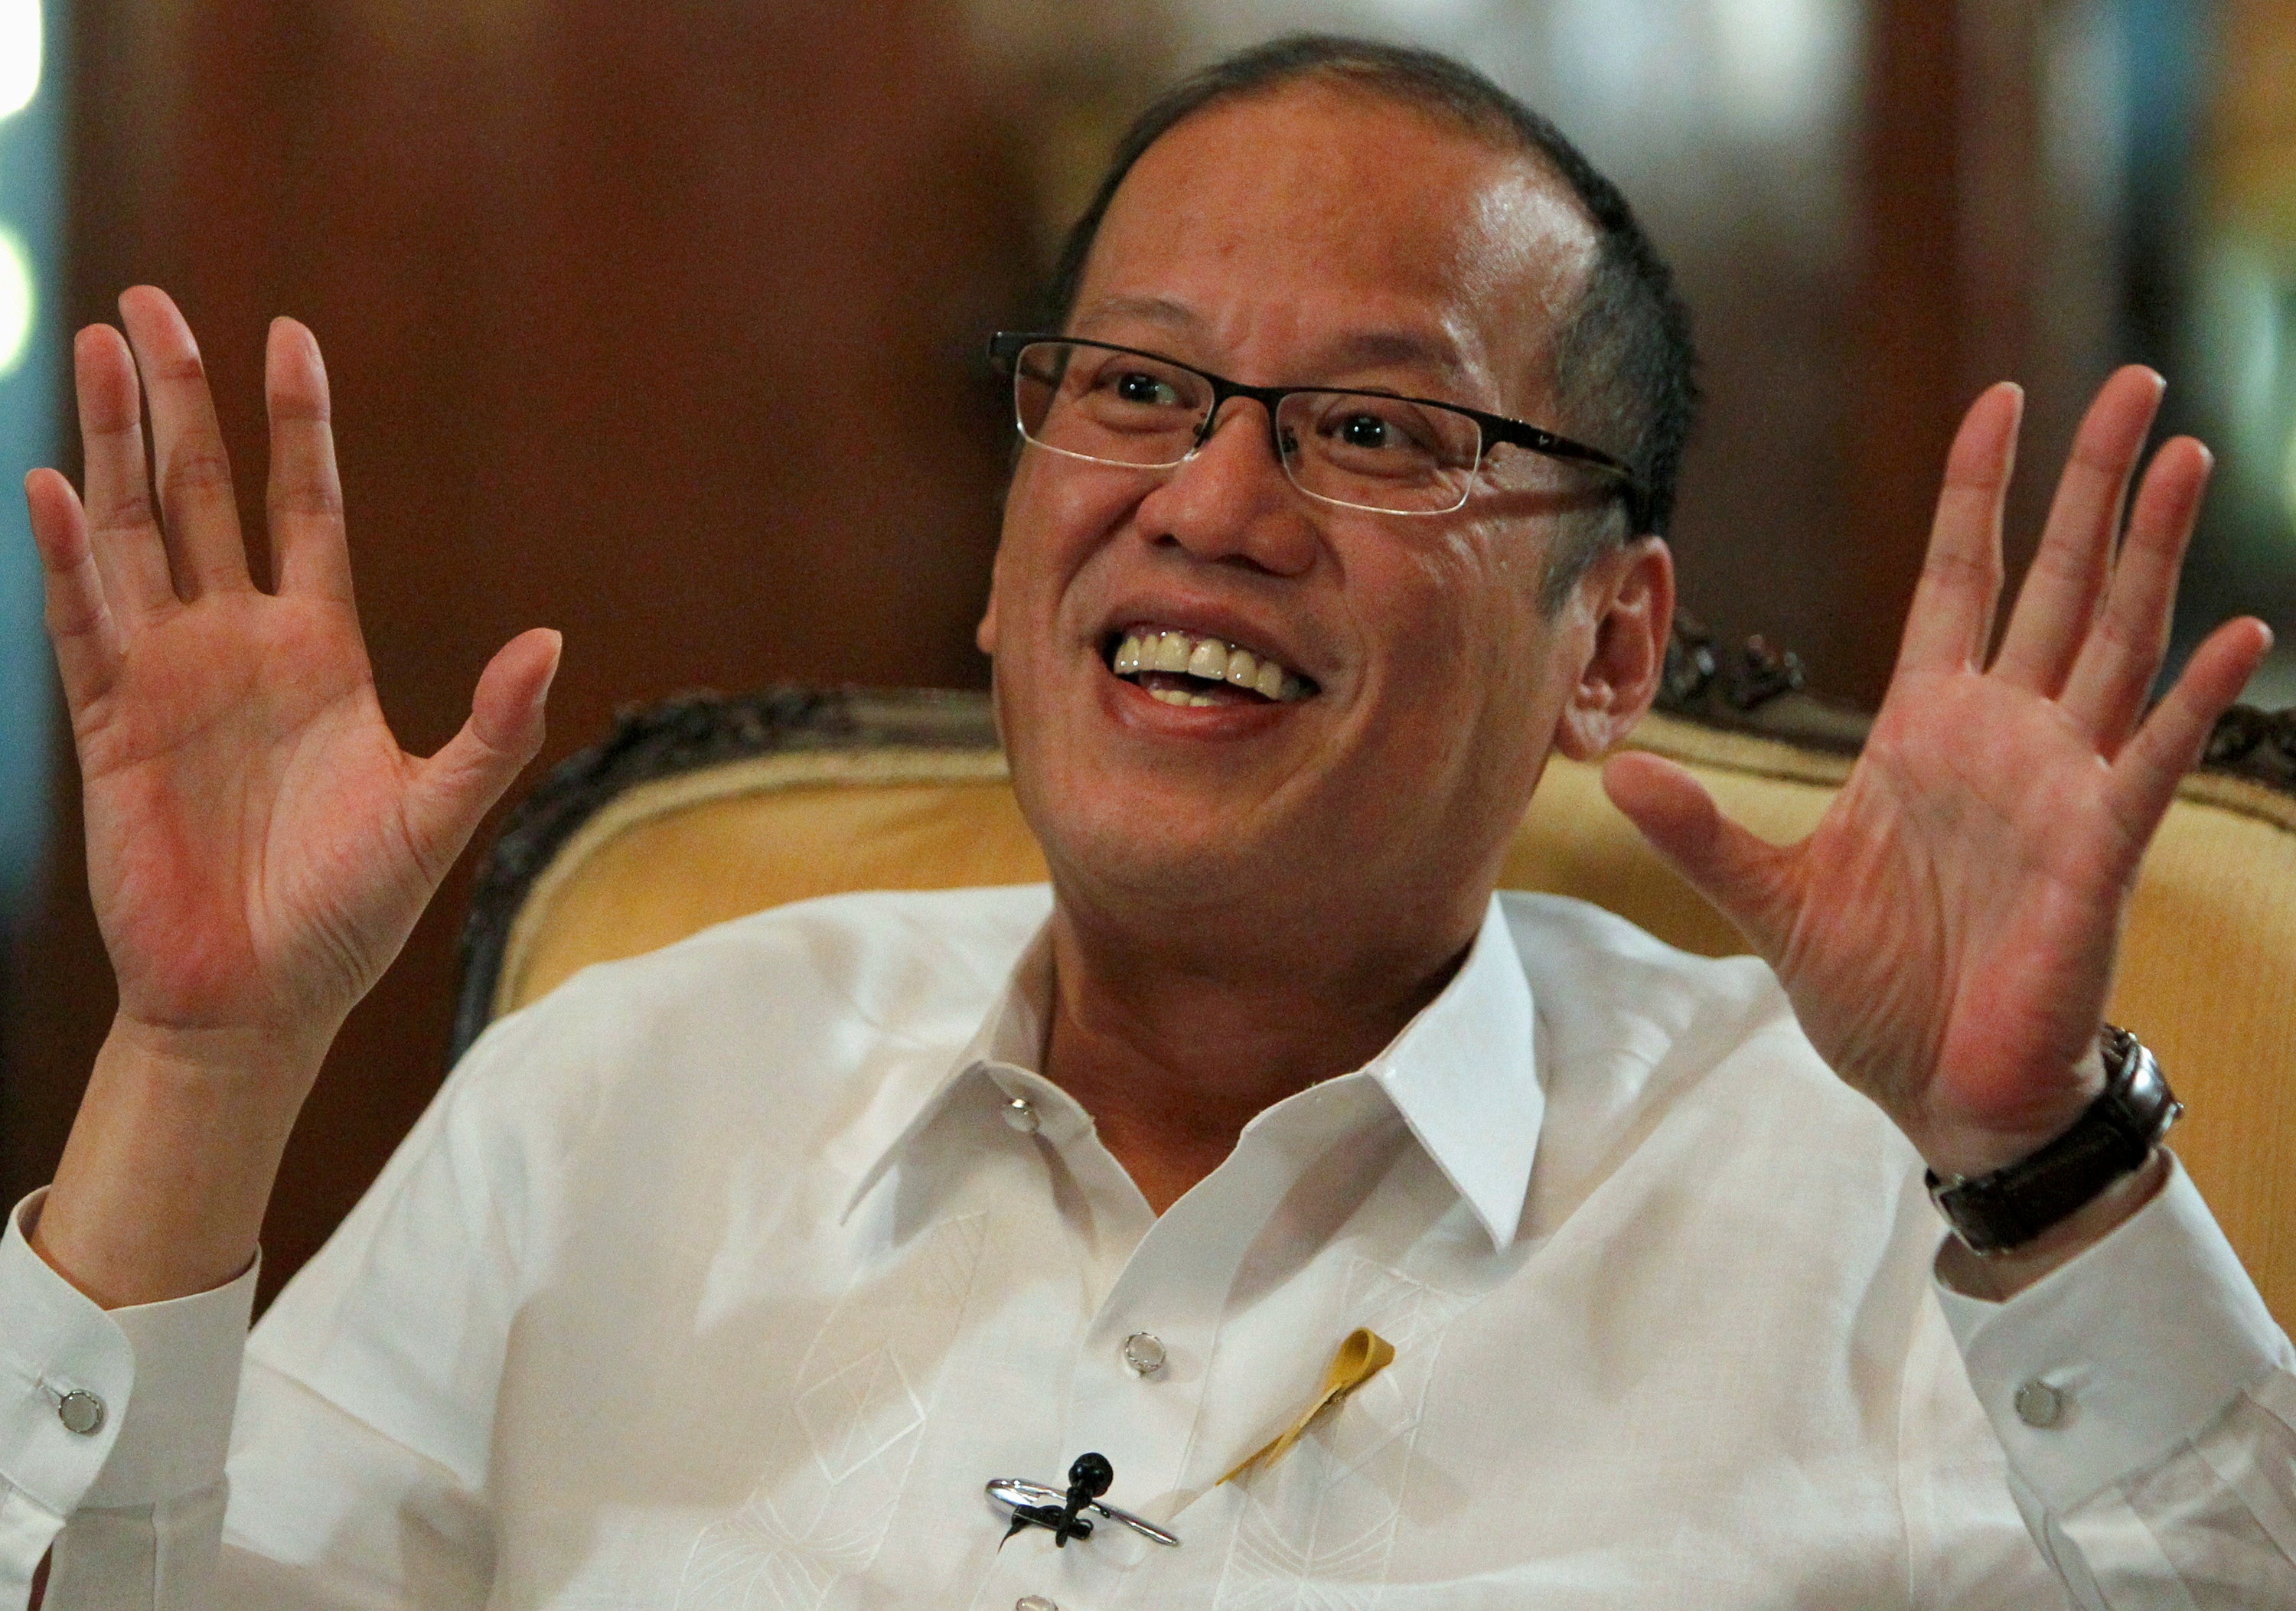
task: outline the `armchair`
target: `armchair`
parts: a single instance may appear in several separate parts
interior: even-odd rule
[[[693,695],[626,713],[610,738],[565,761],[513,812],[483,868],[464,934],[455,1056],[494,1018],[537,999],[584,966],[657,948],[710,925],[793,900],[871,887],[928,888],[1039,881],[1046,867],[1014,801],[985,694],[945,691],[827,692],[785,688],[743,697]],[[2147,859],[2131,912],[2112,1014],[2154,1046],[2190,1109],[2174,1141],[2284,1327],[2296,1329],[2296,710],[2273,715],[2239,707],[2219,722],[2202,767],[2186,780]],[[1628,742],[1686,764],[1740,821],[1777,841],[1808,832],[1848,771],[1866,725],[1858,714],[1803,692],[1798,664],[1757,640],[1729,655],[1686,622],[1674,638],[1662,703]],[[1660,862],[1602,793],[1595,767],[1555,759],[1513,840],[1502,883],[1593,900],[1692,951],[1718,956],[1744,949],[1726,922]]]

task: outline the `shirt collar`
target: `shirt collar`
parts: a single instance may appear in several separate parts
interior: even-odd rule
[[[1518,1229],[1544,1115],[1545,1092],[1538,1070],[1534,1004],[1527,977],[1498,899],[1494,895],[1466,958],[1447,985],[1365,1069],[1382,1087],[1422,1147],[1473,1210],[1497,1249],[1510,1245]]]
[[[996,1082],[1008,1097],[1021,1095],[1020,1083],[1043,1064],[1053,993],[1049,919],[1036,933],[1013,966],[1004,989],[973,1037],[926,1091],[888,1092],[888,1100],[875,1106],[876,1129],[898,1124],[891,1139],[874,1154],[840,1211],[841,1224],[960,1091],[984,1079]]]
[[[1545,1097],[1537,1065],[1535,1003],[1510,929],[1496,895],[1467,956],[1450,982],[1360,1073],[1376,1081],[1423,1150],[1472,1208],[1496,1248],[1509,1245],[1518,1229],[1544,1114]],[[1027,946],[980,1027],[931,1090],[898,1097],[878,1109],[888,1126],[899,1118],[898,1130],[865,1169],[840,1213],[847,1218],[942,1111],[984,1079],[1008,1097],[1026,1095],[1044,1112],[1050,1091],[1040,1074],[1051,1008],[1052,964],[1048,922]],[[1048,1124],[1043,1134],[1057,1143],[1067,1139]],[[1077,1129],[1090,1124],[1077,1109]]]

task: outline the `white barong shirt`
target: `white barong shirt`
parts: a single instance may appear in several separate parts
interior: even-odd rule
[[[1449,986],[1370,1064],[1275,1105],[1246,1128],[1233,1155],[1160,1219],[1041,1064],[1051,987],[1045,888],[845,896],[777,909],[584,975],[483,1037],[351,1216],[243,1343],[254,1275],[209,1295],[104,1314],[29,1251],[21,1204],[0,1248],[0,1606],[17,1607],[53,1542],[52,1610],[302,1611],[337,1607],[984,1608],[1439,1611],[1601,1607],[2296,1607],[2296,1360],[2182,1171],[2123,1229],[2005,1305],[1958,1297],[1933,1278],[1940,1228],[1903,1136],[1820,1063],[1761,963],[1691,958],[1587,905],[1504,893]],[[1008,1475],[1057,1485],[1086,1449],[1113,1461],[1110,1500],[1179,1535],[1167,1549],[1111,1524],[1062,1549],[1039,1528],[1011,1537],[982,1484]],[[1219,1479],[1308,1407],[1337,1344],[1357,1327],[1390,1341],[1396,1359],[1271,1466]]]

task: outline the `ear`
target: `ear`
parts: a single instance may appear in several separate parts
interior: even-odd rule
[[[1675,587],[1670,553],[1663,540],[1654,536],[1639,538],[1602,556],[1587,570],[1565,610],[1593,623],[1580,672],[1557,727],[1554,748],[1573,760],[1591,760],[1615,744],[1648,710],[1660,687],[1674,612]]]

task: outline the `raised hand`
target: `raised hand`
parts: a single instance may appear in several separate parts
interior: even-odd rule
[[[119,1015],[41,1227],[43,1251],[92,1288],[137,1287],[113,1270],[125,1187],[93,1179],[171,1138],[227,1152],[244,1129],[265,1196],[277,1148],[342,1017],[390,962],[482,814],[537,748],[559,645],[554,633],[529,631],[500,651],[480,678],[468,724],[429,760],[403,753],[382,720],[357,619],[321,357],[308,331],[286,318],[272,325],[266,361],[271,442],[268,511],[278,587],[268,595],[252,585],[223,445],[193,334],[164,293],[138,287],[120,299],[127,336],[101,325],[79,333],[74,359],[87,476],[85,502],[55,471],[34,471],[26,487],[46,588],[47,614],[82,773],[91,895],[119,985]],[[147,477],[137,371],[151,405],[154,477]],[[219,1155],[201,1162],[221,1174],[247,1171]]]
[[[2159,376],[2131,367],[2111,378],[2085,418],[1998,656],[1985,664],[2002,579],[2001,525],[2022,403],[2015,387],[1996,386],[1972,407],[1952,449],[1923,572],[1889,690],[1859,761],[1813,834],[1795,846],[1774,847],[1726,819],[1687,773],[1651,755],[1622,754],[1605,769],[1608,793],[1659,851],[1734,922],[1778,973],[1807,1034],[1833,1068],[1883,1107],[1940,1173],[1978,1174],[2029,1154],[2070,1126],[2097,1088],[2089,1050],[2102,1021],[2125,909],[2143,853],[2218,715],[2234,700],[2271,645],[2264,623],[2245,618],[2218,629],[2149,715],[2145,702],[2164,653],[2177,576],[2211,462],[2190,438],[2163,445],[2145,473],[2115,554],[2132,472],[2161,395]]]

